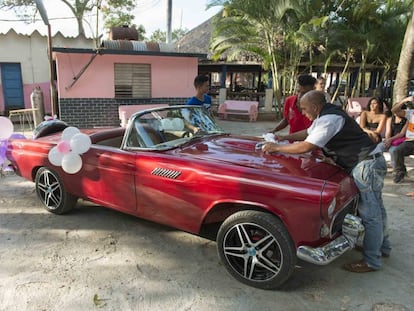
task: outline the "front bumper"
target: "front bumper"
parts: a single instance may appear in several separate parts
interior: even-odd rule
[[[346,251],[355,247],[356,242],[361,239],[364,233],[364,227],[361,218],[351,214],[347,214],[344,219],[342,226],[342,235],[336,238],[336,239],[321,247],[315,248],[308,246],[299,246],[297,250],[297,257],[305,261],[318,265],[326,265],[328,264],[340,256]]]

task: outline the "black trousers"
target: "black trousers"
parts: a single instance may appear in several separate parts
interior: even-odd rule
[[[406,173],[406,167],[404,161],[404,157],[414,154],[414,140],[409,140],[411,141],[406,141],[397,146],[394,152],[395,159],[395,170],[397,173],[402,172]]]

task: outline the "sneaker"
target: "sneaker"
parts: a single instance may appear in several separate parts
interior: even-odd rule
[[[394,183],[398,183],[402,182],[406,174],[403,172],[397,172],[394,177],[393,181]]]

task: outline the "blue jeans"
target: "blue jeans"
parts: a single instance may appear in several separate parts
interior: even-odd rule
[[[390,155],[390,163],[392,168],[395,169],[395,151],[398,146],[390,146],[388,150],[388,151]]]
[[[385,158],[381,156],[375,159],[365,160],[358,163],[352,171],[352,175],[360,193],[360,198],[358,208],[358,212],[363,222],[365,229],[365,233],[363,245],[365,262],[372,268],[377,269],[381,268],[381,253],[390,254],[391,248],[387,231],[387,217],[382,198],[382,190],[387,169]]]

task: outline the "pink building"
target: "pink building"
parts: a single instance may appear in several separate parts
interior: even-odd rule
[[[151,50],[144,48],[145,43],[135,44],[137,42],[125,41],[125,46],[119,41],[111,41],[109,48],[93,49],[65,48],[53,48],[56,65],[57,87],[57,110],[60,119],[71,125],[81,128],[99,126],[119,126],[118,106],[122,105],[157,104],[184,104],[194,93],[193,81],[198,72],[198,60],[205,54],[179,53],[154,49],[154,43],[152,43]]]

